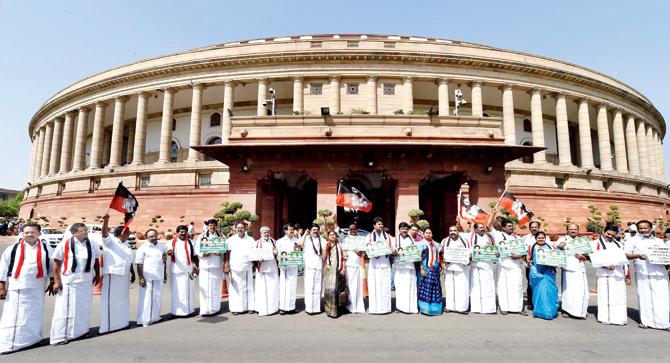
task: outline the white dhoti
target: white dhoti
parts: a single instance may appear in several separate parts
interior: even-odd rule
[[[368,290],[369,304],[368,313],[373,314],[385,314],[391,312],[391,302],[392,302],[390,281],[391,283],[391,269],[387,266],[382,265],[377,267],[371,267],[368,271]]]
[[[249,269],[247,270],[237,271],[231,270],[230,276],[229,297],[229,311],[235,313],[244,313],[254,309],[254,290],[253,271]]]
[[[648,327],[658,329],[666,329],[670,328],[670,305],[669,296],[668,275],[660,276],[642,274],[636,273],[637,295],[638,304],[641,323]]]
[[[279,285],[279,309],[283,311],[291,311],[295,310],[297,283],[298,272],[297,269],[298,268],[291,267],[280,270]]]
[[[170,278],[171,284],[171,313],[175,316],[187,316],[195,312],[194,289],[194,283],[189,273],[172,273]]]
[[[471,269],[470,290],[470,303],[471,311],[477,313],[483,313],[488,314],[496,312],[496,295],[495,288],[494,271],[491,269],[478,267],[474,267]]]
[[[63,289],[57,294],[55,302],[54,310],[50,332],[50,344],[54,344],[75,339],[84,335],[89,332],[92,300],[93,296],[93,286],[91,281],[83,281],[83,282],[63,284]]]
[[[308,313],[321,313],[321,301],[322,279],[322,269],[304,268],[304,291],[305,311]]]
[[[277,313],[279,309],[279,278],[278,271],[272,271],[270,272],[257,272],[255,283],[255,310],[258,312],[259,316],[271,315]]]
[[[464,271],[450,270],[445,271],[445,280],[444,284],[445,290],[444,294],[445,296],[445,309],[449,311],[454,311],[462,313],[468,311],[470,300],[470,296],[469,292],[470,288],[469,275],[469,269],[466,267]]]
[[[146,280],[146,287],[139,287],[138,298],[137,324],[146,327],[153,323],[160,321],[160,314],[162,298],[163,282],[162,280]]]
[[[347,310],[352,313],[365,313],[365,309],[363,295],[363,287],[362,268],[359,266],[346,266],[346,275],[347,285],[349,290],[348,303],[346,307]]]
[[[211,268],[209,269],[201,269],[199,276],[199,285],[198,289],[199,293],[199,297],[200,315],[210,315],[215,314],[220,311],[223,273],[221,268]]]
[[[102,276],[102,288],[100,314],[100,324],[99,333],[105,333],[126,328],[129,324],[129,307],[130,301],[129,297],[130,287],[130,275],[106,274]]]
[[[600,323],[619,325],[625,325],[627,321],[626,287],[624,278],[617,276],[601,276],[597,278],[598,302],[598,308],[597,319]]]
[[[394,277],[396,297],[396,309],[405,313],[418,313],[417,282],[416,272],[414,269],[396,268],[395,270]]]
[[[501,311],[506,312],[513,312],[517,313],[522,311],[523,305],[523,272],[521,268],[506,268],[501,266],[498,271],[498,286],[497,290],[498,294],[498,301]]]
[[[589,292],[586,271],[571,271],[563,270],[562,275],[562,300],[561,309],[572,316],[575,317],[585,318],[587,314],[587,310],[589,305]]]
[[[41,288],[26,288],[28,289],[8,290],[6,298],[3,304],[2,315],[0,319],[0,353],[16,351],[28,347],[42,341],[42,322],[44,303],[44,290]]]

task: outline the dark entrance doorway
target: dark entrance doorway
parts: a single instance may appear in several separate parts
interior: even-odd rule
[[[343,183],[349,187],[354,187],[363,193],[372,203],[373,207],[370,213],[350,211],[348,213],[343,207],[337,206],[337,225],[343,228],[348,228],[351,223],[357,223],[359,229],[371,232],[374,218],[381,217],[384,221],[385,226],[391,234],[395,234],[395,199],[396,181],[383,172],[351,172],[342,179]]]
[[[463,173],[432,173],[419,182],[419,206],[424,212],[424,218],[430,223],[434,238],[439,241],[447,236],[449,225],[455,223],[457,212],[457,197],[462,184],[466,181]]]
[[[262,225],[267,225],[272,228],[272,235],[280,238],[283,234],[283,224],[288,222],[293,224],[298,223],[302,226],[309,226],[316,217],[317,195],[317,182],[303,173],[292,173],[270,172],[266,178],[258,181],[257,208],[260,213]]]

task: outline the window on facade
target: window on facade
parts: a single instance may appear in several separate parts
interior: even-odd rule
[[[564,189],[565,184],[565,180],[564,178],[556,177],[555,180],[556,185],[558,189]]]
[[[149,187],[150,183],[150,176],[141,176],[140,179],[140,189],[145,189]]]
[[[95,179],[91,178],[90,182],[89,193],[92,193],[96,191],[100,188],[101,183],[101,179]]]
[[[41,195],[42,191],[42,186],[40,186],[37,188],[36,197],[39,197]]]
[[[351,95],[358,95],[359,93],[359,84],[357,83],[350,83],[346,85],[346,94]]]
[[[212,174],[200,174],[199,177],[199,185],[200,187],[211,186],[211,184]]]
[[[321,83],[310,83],[310,95],[322,95],[323,93],[323,84]]]
[[[206,144],[209,145],[218,145],[222,143],[222,141],[221,137],[215,136],[208,140]],[[213,161],[214,159],[214,158],[207,156],[205,157],[205,161]]]
[[[313,48],[321,48],[322,46],[322,42],[310,42],[310,47]]]
[[[221,114],[217,112],[215,113],[213,113],[210,117],[210,127],[220,126],[221,124]]]
[[[170,153],[170,157],[172,162],[176,162],[178,160],[179,146],[177,142],[173,140],[171,143]]]
[[[65,183],[59,183],[58,186],[57,192],[57,196],[61,196],[63,192],[65,189]]]
[[[383,95],[395,95],[395,88],[396,84],[392,83],[384,83],[383,86]]]
[[[395,46],[396,46],[394,42],[384,42],[384,48],[395,48]]]
[[[177,122],[175,118],[173,118],[172,121],[172,131],[176,131],[176,124]]]
[[[532,132],[532,124],[530,120],[526,119],[524,119],[523,122],[523,128],[524,132]]]
[[[347,43],[347,47],[351,48],[358,47],[359,47],[359,42],[355,41],[348,41]]]

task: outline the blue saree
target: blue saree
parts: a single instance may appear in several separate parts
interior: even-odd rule
[[[430,243],[424,240],[418,244],[422,251],[422,259],[421,263],[426,273],[425,277],[421,276],[420,269],[417,269],[418,297],[418,306],[420,313],[428,315],[441,315],[443,311],[442,294],[440,279],[440,272],[439,249],[438,244],[434,242]]]
[[[548,320],[552,320],[557,316],[559,304],[558,293],[558,288],[556,282],[555,268],[551,266],[540,265],[536,263],[537,256],[535,252],[539,249],[552,249],[547,245],[540,246],[535,243],[532,248],[531,261],[529,277],[529,282],[532,287],[532,298],[534,307],[533,312],[533,316]]]

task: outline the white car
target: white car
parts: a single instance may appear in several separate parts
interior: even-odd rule
[[[41,240],[47,243],[53,250],[56,246],[63,238],[63,232],[52,228],[41,228]]]
[[[102,225],[96,224],[85,224],[88,230],[89,238],[97,243],[102,248],[103,245],[102,240]],[[132,249],[136,249],[136,238],[134,234],[131,234],[128,239],[128,242]],[[112,235],[113,233],[113,228],[110,228],[109,234]]]

